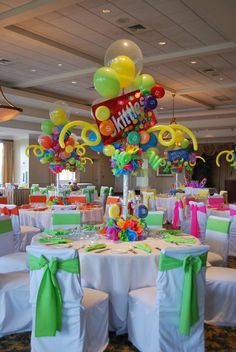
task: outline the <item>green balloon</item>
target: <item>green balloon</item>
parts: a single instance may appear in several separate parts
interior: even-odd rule
[[[155,79],[149,74],[141,74],[143,75],[138,75],[133,82],[133,88],[135,89],[146,90],[150,90],[155,84]]]
[[[52,129],[55,127],[52,121],[50,120],[43,120],[41,124],[41,129],[43,133],[50,135],[52,134]]]
[[[93,83],[97,92],[102,96],[106,98],[113,98],[118,96],[120,92],[120,83],[118,75],[114,70],[108,67],[102,67],[97,70],[94,75],[93,79]]]

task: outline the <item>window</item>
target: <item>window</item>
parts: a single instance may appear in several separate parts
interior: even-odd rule
[[[72,172],[68,170],[63,170],[59,175],[60,184],[62,185],[64,184],[68,184],[69,181],[73,181],[72,182],[76,179],[76,173],[74,172]]]
[[[2,187],[3,177],[2,173],[3,157],[3,143],[0,143],[0,184]]]

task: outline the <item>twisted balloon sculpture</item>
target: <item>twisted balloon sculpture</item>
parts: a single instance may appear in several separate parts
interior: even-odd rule
[[[226,154],[226,161],[229,163],[233,163],[230,166],[234,168],[236,168],[236,155],[234,150],[225,150],[218,153],[218,154],[216,158],[216,164],[219,168],[220,166],[219,160],[220,158],[223,154]]]

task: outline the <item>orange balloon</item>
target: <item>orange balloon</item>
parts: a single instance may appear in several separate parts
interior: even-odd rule
[[[111,135],[114,131],[115,128],[113,122],[109,120],[108,121],[104,121],[100,124],[99,129],[102,135],[107,136]]]
[[[148,143],[150,139],[150,135],[149,133],[145,131],[140,131],[142,132],[139,132],[141,138],[140,143],[140,144],[144,144]]]

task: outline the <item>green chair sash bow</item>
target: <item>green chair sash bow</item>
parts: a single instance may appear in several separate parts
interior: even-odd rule
[[[62,307],[63,301],[59,284],[57,280],[56,274],[58,270],[62,270],[74,274],[80,274],[79,260],[78,258],[74,258],[61,261],[54,257],[49,260],[42,255],[39,257],[35,257],[31,255],[29,257],[29,262],[30,270],[39,270],[43,268],[45,269],[42,278],[38,292],[36,304],[36,312],[35,335],[36,337],[51,336],[55,336],[57,331],[61,331],[62,323]]]
[[[196,274],[200,272],[202,266],[206,266],[207,258],[207,252],[199,256],[186,256],[184,260],[180,260],[166,255],[161,253],[159,261],[159,270],[164,271],[171,270],[176,268],[183,267],[184,273],[184,279],[181,305],[180,314],[179,329],[181,334],[185,336],[189,336],[191,328],[199,319],[199,315],[197,295],[197,291]]]
[[[83,189],[83,194],[86,195],[87,201],[87,203],[91,203],[92,201],[92,194],[94,194],[94,189],[90,189],[87,188]]]

